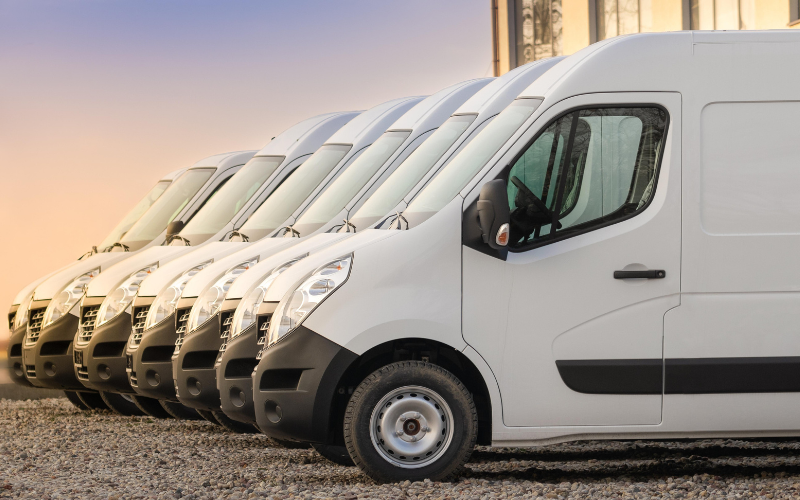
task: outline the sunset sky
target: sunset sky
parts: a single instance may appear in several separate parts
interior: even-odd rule
[[[367,108],[394,97],[428,94],[461,80],[491,75],[490,1],[486,0],[321,1],[81,0],[0,0],[0,166],[2,174],[0,204],[1,262],[0,307],[7,308],[18,291],[32,280],[77,258],[100,240],[164,173],[189,165],[208,155],[234,150],[258,149],[288,126],[308,117],[325,112]]]

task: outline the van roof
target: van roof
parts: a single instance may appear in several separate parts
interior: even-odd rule
[[[342,122],[346,123],[361,113],[361,110],[351,112],[337,112],[318,115],[299,122],[272,139],[266,146],[256,153],[256,156],[293,156],[291,153],[294,148],[304,143],[314,144],[312,152],[342,126]]]
[[[561,61],[565,57],[554,57],[528,63],[512,70],[497,78],[475,94],[457,109],[454,114],[476,114],[487,113],[491,115],[499,113],[533,81]]]
[[[163,176],[159,179],[159,182],[167,181],[171,182],[173,181],[183,173],[186,171],[186,168],[182,168],[168,173]]]
[[[374,122],[384,119],[388,116],[394,116],[391,111],[408,103],[412,104],[422,100],[425,96],[410,96],[391,100],[375,106],[363,112],[340,129],[329,138],[326,142],[328,144],[356,144],[360,142],[364,134],[371,132],[375,128]],[[387,127],[377,127],[381,128],[380,133],[385,131]],[[374,138],[368,142],[371,143]]]
[[[637,91],[674,91],[696,96],[713,96],[713,100],[725,100],[744,95],[768,95],[772,99],[797,99],[796,83],[800,74],[800,68],[794,63],[800,55],[800,30],[775,30],[771,31],[692,31],[638,34],[617,37],[594,44],[566,58],[523,91],[519,97],[542,97],[552,103],[567,97],[587,93]]]
[[[253,155],[254,151],[236,151],[214,155],[205,158],[198,161],[189,167],[188,169],[206,167],[218,167],[223,165],[224,162],[230,158],[237,157],[240,155],[245,154]]]
[[[438,127],[443,121],[434,110],[442,105],[446,108],[452,110],[452,105],[448,106],[446,103],[452,99],[458,100],[461,92],[475,92],[475,86],[484,87],[491,82],[494,78],[479,78],[465,81],[452,85],[440,90],[426,98],[413,107],[394,122],[388,130],[413,130],[420,127],[425,128],[425,121],[429,121],[433,116],[435,123],[431,127]],[[447,114],[448,118],[452,112]]]

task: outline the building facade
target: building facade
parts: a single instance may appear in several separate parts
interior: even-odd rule
[[[494,72],[498,76],[522,64],[547,57],[571,54],[594,42],[620,35],[636,33],[691,30],[778,29],[800,27],[800,0],[492,0]]]

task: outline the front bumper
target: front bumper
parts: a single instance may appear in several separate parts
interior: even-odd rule
[[[215,365],[223,340],[220,336],[221,329],[219,313],[189,335],[184,337],[177,355],[173,355],[172,362],[172,376],[177,392],[178,400],[186,406],[197,409],[208,410],[219,410],[220,406],[219,390],[217,389]]]
[[[16,384],[31,387],[31,382],[25,377],[25,373],[22,352],[22,348],[27,328],[24,324],[23,326],[13,331],[10,336],[7,354],[8,358],[8,369],[10,378]]]
[[[221,409],[231,419],[256,425],[256,421],[252,397],[252,384],[251,375],[257,364],[256,356],[261,347],[257,343],[258,334],[255,325],[251,325],[238,336],[226,342],[226,348],[216,366],[216,377]]]
[[[73,365],[76,377],[85,387],[96,390],[119,393],[133,393],[126,371],[126,360],[125,351],[131,332],[131,317],[129,313],[124,312],[113,319],[94,330],[88,344],[82,345],[76,342],[73,348]]]
[[[333,407],[334,399],[337,394],[347,397],[347,388],[339,386],[345,371],[359,358],[356,354],[301,325],[281,341],[264,351],[261,360],[253,373],[253,397],[257,423],[263,433],[276,439],[316,443],[328,443],[332,441]]]
[[[73,339],[78,329],[79,319],[74,314],[68,314],[42,330],[35,344],[29,346],[23,341],[22,350],[23,365],[28,379],[31,384],[38,387],[67,390],[84,390],[85,388],[76,377],[73,368]]]
[[[177,401],[176,393],[172,375],[172,356],[174,352],[177,336],[175,322],[175,315],[174,313],[153,328],[143,332],[140,344],[132,347],[129,343],[126,351],[128,367],[128,377],[131,386],[138,395],[163,400]]]

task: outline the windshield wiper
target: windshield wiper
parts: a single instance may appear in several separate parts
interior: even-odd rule
[[[105,251],[103,252],[112,250],[116,247],[121,247],[125,253],[130,251],[130,247],[120,242],[116,242],[110,246],[103,250]]]
[[[237,236],[241,238],[243,242],[249,242],[249,237],[240,231],[234,230],[230,232],[229,241],[232,240],[233,237]]]
[[[186,247],[187,246],[191,246],[191,245],[190,241],[186,238],[183,237],[178,234],[172,234],[174,235],[170,235],[166,242],[167,245],[172,244],[170,243],[176,239],[178,239],[184,242]]]
[[[296,230],[292,227],[294,226],[288,225],[290,226],[285,226],[280,229],[285,231],[283,234],[284,237],[287,233],[291,233],[293,239],[295,237],[300,237],[300,233]]]
[[[86,252],[78,258],[79,261],[85,258],[87,258],[93,255],[98,253],[97,247],[96,246],[92,246],[91,250]]]
[[[406,223],[406,230],[410,229],[409,228],[409,224],[406,218],[398,211],[397,210],[395,220],[396,222],[397,220],[398,224],[397,230],[402,230],[402,225],[401,221]]]

